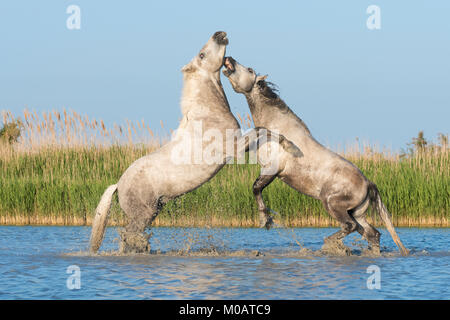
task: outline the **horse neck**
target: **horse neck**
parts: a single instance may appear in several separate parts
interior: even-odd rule
[[[285,103],[281,98],[269,98],[264,96],[256,89],[245,95],[254,121],[255,125],[279,130],[280,132],[292,129],[299,133],[299,129],[303,132],[305,138],[310,137],[312,138],[310,131],[305,124]]]
[[[208,108],[215,111],[230,112],[229,104],[221,83],[219,71],[211,75],[209,74],[200,74],[185,76],[181,101],[183,114],[196,107]],[[204,103],[206,100],[208,103]]]
[[[255,122],[256,112],[255,101],[253,99],[250,94],[246,93],[244,94],[248,104],[250,111],[251,114]]]

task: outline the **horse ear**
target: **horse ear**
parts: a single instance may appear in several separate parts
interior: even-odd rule
[[[195,71],[196,69],[193,65],[192,63],[188,63],[188,64],[184,66],[181,70],[183,73],[191,73]]]
[[[269,75],[263,75],[265,76],[258,75],[256,79],[256,82],[263,80],[266,80],[268,76]]]

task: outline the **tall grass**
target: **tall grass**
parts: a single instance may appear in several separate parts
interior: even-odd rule
[[[134,160],[159,148],[168,139],[155,136],[151,129],[142,121],[135,122],[127,121],[125,126],[114,125],[110,129],[101,121],[81,116],[74,112],[52,112],[40,114],[25,111],[20,118],[25,128],[17,145],[0,144],[0,224],[68,224],[83,225],[91,223],[94,211],[102,194],[107,186],[117,182],[123,172]],[[358,166],[369,179],[375,182],[380,190],[383,200],[390,211],[397,225],[424,226],[447,226],[450,214],[450,196],[449,149],[444,146],[420,152],[406,157],[386,151],[377,152],[367,146],[363,152],[359,148],[347,149],[343,155]],[[251,187],[259,172],[258,165],[227,165],[215,177],[201,187],[167,204],[154,224],[170,226],[174,225],[257,226],[257,210]],[[263,193],[268,205],[279,213],[276,222],[292,226],[328,226],[334,224],[320,202],[300,194],[276,179]],[[121,225],[126,221],[116,201],[113,202],[111,224]],[[3,113],[3,122],[7,123],[16,119],[9,113]],[[239,116],[244,126],[250,126],[251,118]]]

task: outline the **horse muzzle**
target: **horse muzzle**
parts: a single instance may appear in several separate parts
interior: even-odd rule
[[[224,62],[225,69],[223,70],[223,74],[227,77],[228,77],[235,72],[236,69],[235,66],[236,61],[231,57],[225,57]]]
[[[229,42],[227,37],[227,33],[223,31],[218,31],[214,33],[213,37],[212,37],[215,42],[219,45],[228,45]]]

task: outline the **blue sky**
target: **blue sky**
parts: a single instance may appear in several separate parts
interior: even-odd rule
[[[243,64],[253,67],[257,72],[269,75],[269,80],[277,84],[283,99],[305,122],[319,141],[333,147],[354,142],[355,138],[399,150],[420,130],[424,130],[426,138],[435,139],[438,132],[449,133],[450,105],[450,1],[349,1],[298,1],[294,2],[254,1],[87,1],[32,1],[13,0],[0,2],[0,109],[20,114],[24,108],[39,111],[60,110],[64,107],[111,124],[143,119],[156,131],[160,130],[160,119],[169,128],[175,129],[181,116],[179,104],[182,82],[181,67],[190,61],[214,31],[223,30],[228,33],[230,42],[227,52]],[[233,113],[249,112],[244,97],[233,92],[227,80],[222,78]],[[81,7],[81,30],[70,30],[66,28],[67,8],[71,3]],[[366,27],[367,7],[373,4],[381,8],[381,30],[370,30]]]

